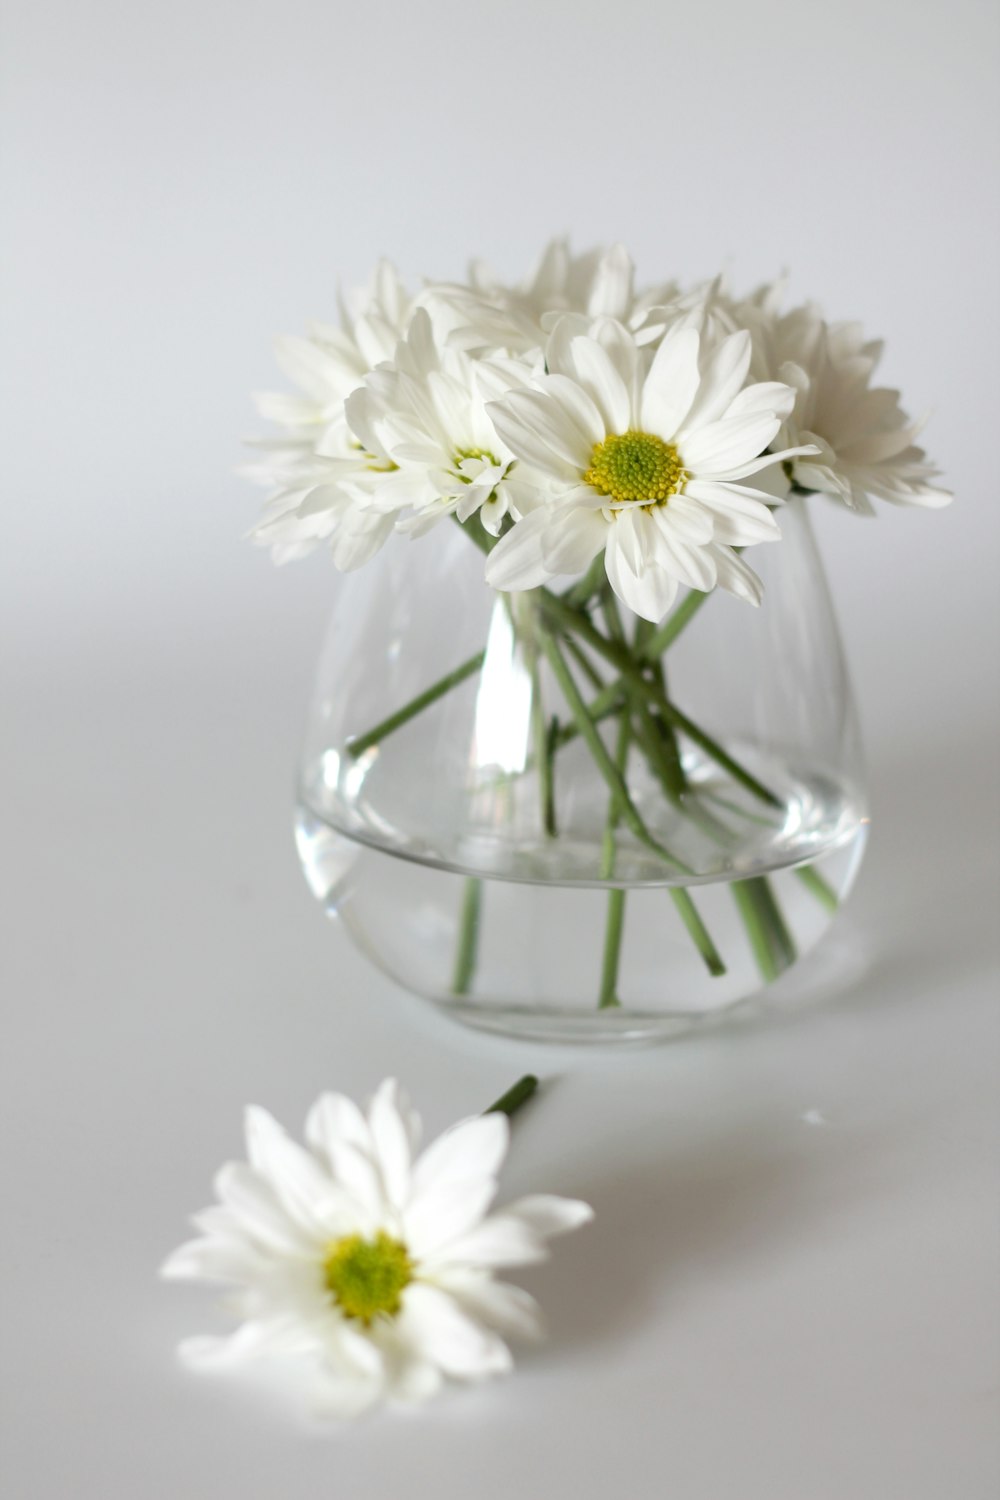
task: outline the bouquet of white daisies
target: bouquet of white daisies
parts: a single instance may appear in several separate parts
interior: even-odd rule
[[[248,471],[272,490],[254,535],[282,562],[325,544],[342,571],[362,567],[398,531],[418,542],[438,524],[458,525],[483,556],[484,584],[509,598],[531,591],[538,656],[559,688],[558,713],[538,705],[535,761],[545,829],[556,838],[554,784],[559,749],[570,738],[582,739],[609,790],[606,878],[613,879],[615,829],[621,825],[661,859],[677,907],[710,971],[723,964],[683,882],[684,868],[653,836],[630,795],[624,770],[630,754],[641,754],[666,796],[682,808],[687,789],[679,736],[693,740],[743,791],[773,803],[773,794],[671,700],[664,655],[716,587],[756,607],[763,589],[752,563],[754,547],[780,542],[782,505],[789,494],[820,491],[859,514],[873,514],[873,500],[935,508],[948,503],[895,391],[873,384],[881,348],[852,324],[828,324],[812,303],[783,311],[780,283],[737,298],[720,279],[689,289],[670,282],[639,289],[624,247],[575,255],[557,239],[528,279],[511,287],[476,263],[464,284],[429,283],[411,297],[390,265],[380,264],[365,292],[342,303],[340,325],[315,325],[305,337],[278,340],[278,360],[299,393],[262,396],[259,411],[278,427]],[[379,742],[475,671],[481,652],[354,742],[355,752]],[[780,968],[781,928],[766,899],[746,906],[753,938]],[[612,975],[601,1003],[616,1003]]]

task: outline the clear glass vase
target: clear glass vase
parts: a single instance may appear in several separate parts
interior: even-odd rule
[[[767,592],[759,610],[720,592],[688,595],[656,630],[617,605],[598,575],[521,595],[498,595],[483,583],[483,555],[460,526],[442,525],[421,543],[394,539],[367,568],[343,578],[318,676],[302,760],[297,823],[298,849],[310,887],[372,961],[402,985],[470,1023],[498,1031],[561,1040],[653,1037],[730,1007],[774,980],[823,937],[857,872],[868,822],[855,711],[832,607],[803,500],[795,498],[782,509],[783,541],[753,550]]]

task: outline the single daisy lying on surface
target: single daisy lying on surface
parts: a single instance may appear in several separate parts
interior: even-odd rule
[[[507,1337],[538,1337],[542,1330],[539,1306],[526,1291],[495,1279],[496,1270],[546,1259],[548,1239],[585,1224],[593,1215],[586,1203],[549,1195],[531,1195],[490,1213],[509,1139],[508,1114],[531,1089],[521,1085],[486,1114],[458,1122],[418,1155],[421,1123],[396,1081],[382,1083],[365,1112],[344,1095],[326,1094],[317,1099],[306,1121],[306,1146],[294,1142],[267,1111],[252,1106],[246,1113],[247,1161],[224,1165],[215,1181],[219,1203],[193,1218],[201,1236],[176,1249],[161,1270],[167,1278],[228,1283],[236,1291],[232,1304],[243,1320],[232,1336],[190,1339],[181,1346],[182,1358],[196,1366],[226,1368],[271,1355],[296,1357],[307,1371],[317,1409],[340,1416],[357,1414],[381,1400],[422,1401],[437,1393],[445,1380],[476,1381],[508,1371],[513,1366]]]

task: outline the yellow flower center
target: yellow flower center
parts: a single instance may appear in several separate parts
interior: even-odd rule
[[[656,435],[630,429],[623,434],[610,436],[595,445],[591,458],[591,464],[582,478],[598,492],[616,502],[634,501],[649,505],[663,503],[681,488],[686,476],[676,447]]]
[[[372,1240],[356,1234],[341,1238],[330,1246],[323,1263],[324,1284],[345,1316],[358,1319],[367,1326],[377,1316],[394,1317],[401,1309],[401,1293],[412,1280],[413,1269],[405,1245],[380,1230]]]

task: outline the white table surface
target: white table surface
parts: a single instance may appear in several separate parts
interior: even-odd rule
[[[997,1064],[997,394],[995,14],[985,1],[844,0],[834,9],[778,0],[679,7],[633,0],[479,6],[175,0],[168,6],[14,0],[3,50],[5,265],[3,323],[4,512],[0,537],[0,981],[4,1011],[0,1072],[0,1493],[15,1500],[996,1500],[1000,1482],[996,1413],[1000,1357]],[[886,372],[913,411],[936,408],[926,439],[960,498],[944,515],[886,514],[870,526],[825,509],[821,529],[870,751],[874,832],[856,891],[825,948],[810,1000],[785,993],[756,1018],[645,1051],[550,1049],[487,1039],[447,1023],[373,973],[309,898],[293,853],[289,807],[300,725],[333,580],[323,560],[278,573],[241,541],[259,498],[230,473],[253,420],[246,392],[277,385],[268,337],[334,315],[335,278],[355,282],[386,252],[408,273],[453,276],[477,252],[516,276],[548,234],[567,228],[581,244],[625,238],[648,280],[711,275],[727,259],[738,287],[790,266],[792,300],[811,296],[888,340]],[[591,1200],[597,1219],[522,1278],[545,1304],[552,1336],[506,1381],[337,1433],[309,1431],[253,1390],[187,1375],[173,1358],[179,1338],[208,1329],[212,1293],[156,1279],[222,1160],[239,1151],[242,1106],[259,1101],[294,1128],[322,1088],[365,1094],[392,1072],[407,1082],[432,1131],[484,1105],[527,1069],[546,1085],[518,1122],[503,1191],[556,1190]]]

